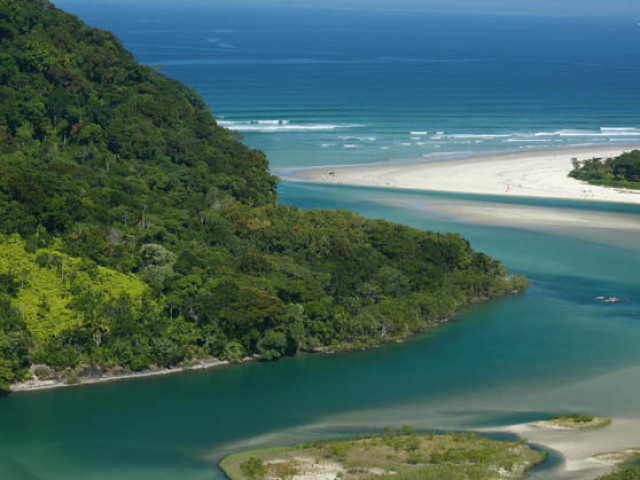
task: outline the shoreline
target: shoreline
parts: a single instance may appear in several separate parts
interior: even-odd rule
[[[76,387],[125,380],[184,373],[191,371],[206,370],[225,365],[237,365],[260,360],[259,357],[245,357],[237,361],[232,361],[215,359],[199,360],[192,360],[193,364],[168,368],[150,369],[138,372],[133,372],[124,370],[120,373],[97,376],[73,374],[64,378],[59,378],[40,380],[35,377],[20,383],[12,384],[7,394],[34,392],[71,387]],[[318,354],[323,355],[330,355],[340,353],[346,353],[376,349],[386,345],[402,343],[419,335],[424,334],[450,322],[457,315],[461,313],[467,308],[489,301],[511,296],[522,294],[523,291],[513,290],[496,297],[482,297],[470,302],[450,316],[446,316],[436,320],[431,324],[422,330],[405,336],[385,339],[376,344],[369,345],[364,347],[355,347],[350,344],[336,347],[324,346],[300,350],[295,356]],[[31,365],[32,374],[37,365]],[[69,382],[69,378],[74,378],[78,381]]]
[[[36,378],[32,378],[23,382],[12,384],[8,393],[14,394],[43,391],[71,387],[82,387],[82,386],[151,377],[185,373],[195,371],[207,370],[226,365],[237,365],[260,360],[255,357],[245,357],[237,361],[232,361],[215,359],[205,360],[194,360],[192,365],[167,368],[152,369],[136,372],[123,370],[122,373],[110,374],[99,376],[76,376],[77,382],[68,382],[69,378],[73,378],[73,375],[69,377],[40,380]],[[331,355],[341,353],[348,353],[376,349],[386,345],[402,343],[416,336],[436,328],[449,322],[452,318],[448,317],[438,321],[436,325],[416,334],[405,337],[389,339],[379,344],[361,348],[348,347],[333,349],[329,347],[317,347],[299,352],[294,356],[311,355]]]
[[[285,180],[328,184],[390,188],[499,196],[549,198],[636,204],[640,204],[640,190],[634,190],[592,185],[567,176],[572,169],[571,159],[585,160],[595,157],[613,157],[640,146],[636,145],[578,146],[556,149],[542,149],[513,153],[497,154],[427,162],[370,164],[337,166],[327,166],[288,169],[291,175],[283,176]]]
[[[77,376],[77,382],[68,383],[68,378],[62,379],[47,379],[43,380],[31,379],[21,383],[11,385],[10,393],[19,393],[34,392],[62,388],[83,386],[117,381],[159,376],[173,374],[183,373],[191,371],[206,370],[225,365],[230,365],[232,362],[215,359],[207,360],[194,361],[192,365],[169,368],[154,369],[150,369],[138,372],[126,372],[118,374],[108,374],[100,376]],[[243,363],[252,359],[242,359],[239,363]]]
[[[574,480],[592,480],[612,472],[619,463],[612,459],[615,456],[602,456],[609,453],[623,452],[640,447],[640,419],[613,418],[611,424],[602,428],[589,430],[583,430],[571,429],[536,423],[525,423],[496,428],[480,429],[475,431],[490,433],[507,433],[516,435],[530,444],[538,445],[556,451],[561,454],[564,460],[563,464],[554,470],[554,474],[560,478]]]

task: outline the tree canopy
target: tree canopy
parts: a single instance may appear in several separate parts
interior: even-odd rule
[[[640,150],[633,150],[624,153],[616,157],[604,160],[601,158],[595,158],[580,162],[576,159],[573,160],[573,169],[568,176],[594,184],[626,188],[640,189]]]
[[[196,358],[239,359],[248,355],[270,360],[307,349],[364,347],[415,333],[437,324],[470,303],[525,288],[524,279],[509,276],[500,263],[474,250],[458,235],[425,232],[379,220],[369,220],[347,211],[305,211],[277,204],[276,183],[263,153],[246,147],[233,133],[219,126],[197,92],[151,68],[139,65],[112,34],[89,27],[43,0],[0,1],[0,303],[0,390],[29,376],[29,367],[38,364],[37,376],[124,368],[138,371],[153,366],[171,367]]]

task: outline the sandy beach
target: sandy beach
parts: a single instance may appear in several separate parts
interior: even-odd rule
[[[514,425],[500,431],[516,434],[527,441],[536,444],[558,451],[563,455],[565,462],[556,473],[559,478],[577,480],[592,480],[612,471],[616,464],[612,456],[602,456],[601,454],[616,452],[622,452],[640,447],[640,419],[623,419],[612,419],[611,425],[601,429],[587,430],[573,430],[533,423]]]
[[[638,147],[627,146],[595,146],[540,150],[453,160],[412,163],[325,167],[293,170],[293,179],[310,182],[350,185],[440,191],[489,195],[555,198],[640,204],[640,190],[633,190],[596,186],[567,177],[572,168],[572,159],[584,160],[596,157],[606,158],[615,156]]]

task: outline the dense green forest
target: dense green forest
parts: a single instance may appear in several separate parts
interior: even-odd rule
[[[580,162],[574,158],[573,162],[573,169],[569,174],[569,176],[592,184],[636,189],[640,189],[640,150],[634,150],[620,155],[620,156],[604,160],[601,158],[595,158]]]
[[[277,204],[276,179],[269,174],[267,160],[261,152],[247,148],[234,134],[218,126],[202,99],[188,87],[136,62],[113,35],[87,26],[43,0],[0,0],[0,300],[0,390],[35,373],[39,378],[124,368],[130,370],[175,366],[196,359],[215,358],[235,360],[248,356],[271,359],[321,347],[360,348],[416,333],[438,323],[470,303],[524,289],[524,278],[509,276],[499,262],[473,250],[460,235],[429,233],[343,211],[302,211]]]

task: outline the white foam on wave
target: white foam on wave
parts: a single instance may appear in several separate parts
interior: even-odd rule
[[[220,38],[216,37],[209,37],[211,38],[207,38],[207,42],[212,44],[219,48],[226,49],[232,49],[236,47],[232,44],[232,43],[224,41]]]
[[[361,141],[373,142],[377,140],[378,139],[374,136],[341,136],[337,137],[341,140],[346,141],[352,140]]]
[[[241,132],[263,132],[267,133],[282,132],[326,131],[359,127],[363,125],[349,124],[291,124],[289,120],[262,120],[240,121],[228,121],[224,120],[218,122],[221,126]]]
[[[548,132],[537,132],[532,135],[536,137],[615,137],[620,136],[633,137],[640,136],[640,129],[631,127],[600,127],[597,131],[591,130],[579,130],[567,129]]]
[[[507,138],[513,135],[511,134],[448,134],[444,136],[448,138],[459,139],[466,139],[470,140],[479,139],[490,139]]]
[[[509,143],[542,143],[551,141],[556,142],[559,140],[546,140],[542,139],[524,138],[511,138],[509,139],[504,140],[504,142]]]
[[[411,134],[409,135],[419,136],[426,135],[429,133],[426,131],[413,131],[409,133]]]
[[[600,131],[603,133],[617,134],[621,133],[636,134],[640,134],[640,130],[639,128],[629,127],[600,127]]]
[[[445,139],[457,143],[461,143],[465,141],[469,143],[480,143],[487,141],[496,140],[509,143],[545,142],[554,142],[561,141],[565,138],[599,138],[613,140],[623,138],[627,138],[640,137],[640,128],[634,127],[599,127],[601,128],[591,130],[583,129],[562,129],[550,131],[530,132],[486,133],[444,133],[439,131],[435,134],[430,136],[430,140],[441,140]],[[413,136],[411,140],[417,140]]]
[[[286,125],[290,124],[290,120],[258,120],[255,122],[259,125]]]

